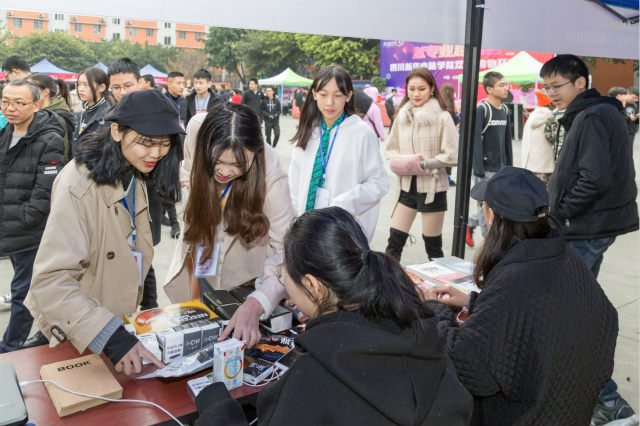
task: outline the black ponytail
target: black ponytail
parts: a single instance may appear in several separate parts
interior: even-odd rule
[[[301,283],[304,276],[308,274],[313,276],[331,291],[333,297],[326,297],[322,300],[316,300],[319,314],[334,310],[353,310],[357,309],[369,318],[381,318],[390,319],[402,327],[408,327],[417,318],[431,316],[431,311],[423,304],[415,286],[396,260],[383,253],[370,250],[362,228],[348,212],[338,207],[309,211],[294,221],[285,238],[284,244],[286,268],[292,280],[304,289]]]

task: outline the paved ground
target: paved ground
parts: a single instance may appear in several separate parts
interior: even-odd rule
[[[615,243],[606,253],[600,274],[600,282],[611,301],[618,310],[620,327],[615,360],[614,378],[618,384],[621,393],[637,412],[640,407],[638,366],[639,360],[639,302],[640,266],[639,258],[640,248],[640,233],[636,232],[618,238]],[[390,192],[382,201],[381,212],[372,245],[375,250],[384,250],[388,236],[391,211],[397,199],[393,199],[395,179]],[[167,273],[173,251],[174,241],[170,238],[167,227],[163,227],[163,240],[156,250],[154,265],[159,282],[162,283]],[[293,146],[287,142],[295,132],[297,121],[289,117],[282,117],[281,122],[282,136],[277,149],[286,170],[290,161]],[[420,221],[416,220],[411,232],[418,239],[415,245],[406,247],[403,255],[402,264],[424,263],[427,259],[421,237]],[[443,235],[445,255],[450,253],[453,230],[453,216],[455,188],[451,188],[448,193],[449,211],[446,215]],[[9,284],[13,273],[9,260],[3,259],[0,263],[0,295],[9,292]],[[9,318],[9,311],[0,309],[0,331],[4,330]],[[636,139],[634,155],[637,170],[639,162],[640,141]],[[520,144],[518,140],[514,144],[515,163],[519,164]],[[469,260],[473,259],[476,250],[467,248],[465,258]],[[167,304],[169,299],[160,291],[159,304]],[[384,149],[383,142],[380,149]]]

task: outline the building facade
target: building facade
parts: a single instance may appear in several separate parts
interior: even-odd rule
[[[208,27],[201,25],[183,24],[172,22],[165,22],[136,20],[124,17],[98,17],[59,13],[41,12],[33,12],[0,8],[0,24],[9,34],[9,43],[13,37],[25,36],[35,32],[64,32],[80,39],[93,42],[109,41],[114,39],[127,40],[133,43],[150,44],[196,49],[204,48],[204,40]]]

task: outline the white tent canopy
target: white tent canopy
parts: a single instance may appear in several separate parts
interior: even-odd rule
[[[466,0],[396,0],[391,7],[388,0],[327,0],[321,1],[271,0],[267,9],[260,0],[214,1],[205,4],[200,0],[182,0],[178,9],[172,0],[112,0],[108,2],[78,2],[74,0],[3,0],[3,8],[10,9],[58,12],[110,17],[111,16],[227,27],[398,40],[456,44],[464,44]],[[624,23],[589,0],[537,0],[533,3],[513,0],[486,0],[484,31],[482,45],[486,48],[575,54],[593,56],[639,59],[639,26]],[[627,9],[619,9],[626,16],[638,13]],[[331,19],[325,18],[327,11],[333,11]],[[242,13],[249,10],[260,13]]]

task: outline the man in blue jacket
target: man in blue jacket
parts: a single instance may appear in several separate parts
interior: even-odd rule
[[[618,236],[638,229],[639,220],[636,199],[637,192],[631,146],[628,142],[627,127],[624,116],[620,113],[621,103],[612,97],[602,96],[594,89],[587,89],[589,72],[584,62],[578,56],[563,54],[555,57],[545,63],[540,72],[544,82],[544,91],[558,108],[566,110],[559,122],[565,129],[565,138],[549,185],[550,203],[550,212],[562,225],[565,238],[580,254],[597,278],[604,253]],[[612,379],[601,392],[591,424],[595,426],[603,425],[617,419],[629,418],[636,415],[628,404],[618,393],[616,383]]]

